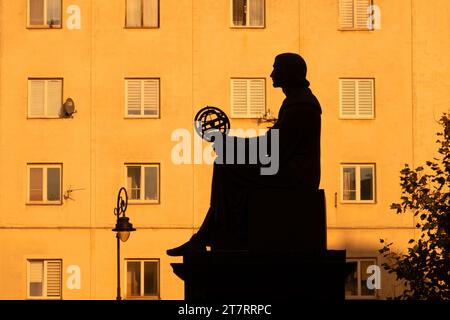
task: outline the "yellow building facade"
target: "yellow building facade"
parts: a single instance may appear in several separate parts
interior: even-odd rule
[[[379,0],[373,2],[374,26],[366,28],[363,12],[371,2],[363,0],[162,0],[158,1],[110,0],[22,0],[0,2],[0,190],[0,299],[114,299],[116,295],[116,240],[112,229],[115,223],[114,209],[118,190],[140,179],[142,190],[128,188],[129,194],[146,192],[143,200],[130,201],[126,214],[137,229],[121,247],[121,295],[126,298],[183,299],[183,282],[173,274],[170,263],[182,260],[166,256],[165,250],[185,242],[200,225],[208,208],[212,166],[205,164],[175,164],[172,155],[174,130],[185,128],[194,136],[192,121],[197,111],[205,105],[218,106],[230,116],[234,104],[233,79],[264,79],[264,109],[276,114],[284,96],[280,90],[272,88],[270,76],[274,57],[281,52],[298,52],[306,59],[312,89],[322,104],[322,186],[327,196],[328,249],[346,249],[348,258],[357,260],[360,271],[348,286],[349,298],[386,298],[400,293],[402,288],[381,270],[381,289],[368,291],[364,287],[366,266],[384,262],[378,252],[380,238],[387,238],[404,250],[408,240],[416,236],[414,218],[409,214],[397,215],[388,207],[400,197],[399,172],[405,163],[416,166],[435,155],[435,133],[439,128],[436,121],[450,107],[449,38],[450,4],[447,0]],[[75,101],[76,111],[70,118],[52,114],[51,106],[64,103],[68,97]],[[231,128],[266,128],[266,124],[250,118],[231,118]],[[138,90],[138,115],[132,113],[133,90]],[[369,116],[362,113],[367,91]],[[369,171],[370,187],[360,176]]]

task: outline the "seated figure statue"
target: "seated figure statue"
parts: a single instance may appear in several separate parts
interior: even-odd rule
[[[197,233],[193,235],[189,241],[176,248],[167,250],[167,254],[171,256],[181,256],[188,253],[205,251],[208,245],[212,250],[223,249],[245,249],[247,232],[248,231],[246,209],[249,191],[259,188],[294,188],[307,191],[318,190],[320,181],[320,153],[321,109],[319,102],[309,88],[309,82],[306,78],[307,69],[305,61],[300,55],[293,53],[284,53],[276,56],[271,76],[274,88],[281,88],[286,97],[279,111],[278,118],[274,125],[265,135],[266,141],[271,141],[269,137],[276,128],[278,134],[279,168],[275,174],[263,175],[260,170],[263,164],[259,163],[230,164],[218,162],[220,150],[214,148],[218,154],[213,168],[213,172],[210,207],[202,224]],[[240,138],[227,136],[226,139],[233,139],[237,144],[239,139],[244,139],[248,146],[249,138]]]

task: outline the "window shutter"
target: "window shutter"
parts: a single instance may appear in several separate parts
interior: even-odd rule
[[[140,115],[141,113],[141,80],[126,80],[127,86],[127,111],[128,115]]]
[[[369,17],[368,9],[372,2],[371,0],[354,0],[356,1],[355,6],[355,28],[360,29],[368,29],[368,25]]]
[[[60,80],[48,80],[47,83],[47,112],[46,116],[59,116],[61,111],[62,103],[62,81]]]
[[[30,280],[29,278],[30,283],[42,283],[43,281],[43,265],[42,261],[30,261]]]
[[[44,270],[44,266],[43,261],[29,261],[29,278],[28,282],[29,290],[29,296],[32,297],[42,297],[43,295],[43,286]]]
[[[265,113],[265,79],[251,79],[253,80],[248,80],[249,84],[249,101],[250,99],[249,108],[249,116],[253,118],[257,118],[261,116]]]
[[[373,94],[373,79],[368,79],[366,80],[358,80],[358,115],[365,118],[369,117],[369,118],[374,116],[373,107],[374,103]]]
[[[349,79],[342,79],[340,80],[341,102],[341,117],[349,117],[356,116],[356,81]]]
[[[341,117],[356,118],[374,118],[374,79],[340,79],[340,86],[341,96],[340,105],[340,113]]]
[[[45,80],[30,80],[30,97],[29,108],[30,116],[44,116],[45,90]]]
[[[47,280],[46,278],[47,290],[47,297],[60,297],[61,295],[61,261],[53,260],[55,261],[46,261],[46,274]]]
[[[237,118],[241,117],[242,118],[247,116],[247,79],[232,79],[232,116]]]
[[[143,99],[144,105],[144,115],[153,115],[158,116],[159,114],[159,80],[157,79],[153,79],[149,80],[144,80],[143,82],[144,90],[143,88],[144,95]]]
[[[340,29],[352,29],[354,26],[354,0],[339,0],[339,25]]]

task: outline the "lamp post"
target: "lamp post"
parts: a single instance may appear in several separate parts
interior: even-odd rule
[[[112,231],[116,232],[117,244],[117,295],[116,300],[121,300],[120,279],[120,241],[126,242],[130,236],[130,232],[137,231],[129,221],[129,218],[125,216],[125,212],[127,208],[128,200],[128,196],[125,188],[123,186],[119,191],[117,198],[117,206],[114,210],[114,214],[116,215],[117,219],[115,228]]]

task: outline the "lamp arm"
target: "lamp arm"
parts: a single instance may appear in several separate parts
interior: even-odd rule
[[[122,213],[123,213],[123,216],[125,216],[125,211],[127,210],[128,198],[127,192],[125,188],[123,186],[119,191],[117,198],[117,206],[114,210],[114,214],[119,218]],[[124,199],[122,196],[122,191],[124,194]]]

